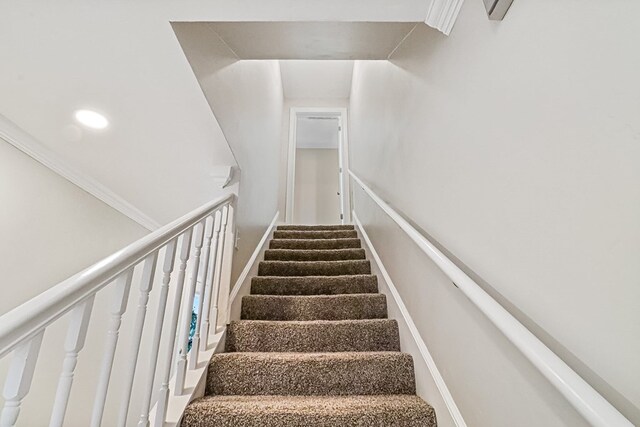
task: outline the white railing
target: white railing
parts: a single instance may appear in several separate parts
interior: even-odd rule
[[[633,427],[632,423],[626,418],[602,396],[494,299],[400,215],[366,185],[351,169],[348,173],[365,192],[413,241],[465,295],[519,350],[593,427]]]
[[[125,384],[124,390],[118,390],[120,403],[117,426],[127,425],[131,400],[140,398],[141,412],[135,424],[148,427],[152,396],[158,397],[154,421],[155,427],[164,426],[170,392],[170,376],[174,372],[174,395],[184,394],[185,374],[197,365],[200,352],[208,349],[210,336],[217,330],[218,305],[224,258],[232,254],[225,254],[225,240],[232,227],[235,195],[229,195],[208,203],[177,220],[144,237],[55,286],[8,313],[0,317],[0,359],[13,353],[3,392],[4,406],[0,415],[0,427],[16,426],[22,401],[30,390],[43,337],[47,328],[65,314],[70,313],[64,349],[65,354],[50,420],[50,427],[63,426],[79,354],[84,345],[96,293],[104,288],[111,293],[110,315],[102,359],[96,382],[96,392],[90,426],[97,427],[102,423],[123,315],[126,310],[135,269],[139,264],[142,269],[137,291],[137,305],[133,319],[133,333],[130,339],[125,371],[122,376]],[[141,366],[145,367],[142,395],[131,396],[147,312],[147,307],[157,268],[162,270],[161,284],[149,358]],[[194,299],[198,295],[196,332],[193,337],[191,350],[187,352]],[[167,329],[165,319],[171,282],[176,286]],[[177,254],[178,260],[177,280],[171,280]],[[154,378],[160,377],[158,389],[154,391]]]

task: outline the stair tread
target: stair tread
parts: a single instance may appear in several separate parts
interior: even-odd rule
[[[277,239],[324,239],[347,238],[357,238],[357,232],[354,230],[303,230],[305,231],[297,230],[275,230],[273,237]]]
[[[304,427],[308,426],[333,427],[436,427],[435,410],[417,395],[396,395],[370,396],[352,395],[350,396],[206,396],[193,402],[188,406],[182,423],[183,427],[230,427],[234,426],[253,427]]]
[[[399,352],[335,352],[313,353],[249,352],[215,354],[209,364],[206,394],[225,395],[266,395],[273,394],[296,395],[344,395],[415,394],[415,382],[412,356]]]
[[[386,296],[382,294],[342,294],[340,295],[248,295],[243,297],[241,311],[241,319],[246,320],[339,320],[387,318]]]
[[[364,249],[358,248],[341,248],[339,249],[269,249],[265,251],[265,260],[296,261],[319,261],[342,260],[364,260],[366,256]]]
[[[232,321],[227,329],[226,352],[323,352],[374,351],[400,351],[398,325],[395,320],[383,319],[366,319],[364,320],[351,320],[279,321],[247,320]]]
[[[369,274],[362,274],[360,275],[320,276],[257,276],[252,278],[251,285],[251,294],[258,295],[328,295],[343,294],[378,293],[377,276]]]
[[[275,238],[270,241],[269,246],[270,249],[326,249],[349,248],[361,248],[361,241],[357,238],[316,239],[306,239],[302,238],[292,239],[279,239]]]
[[[259,263],[258,272],[258,276],[294,276],[323,275],[328,276],[358,274],[371,274],[370,260],[344,260],[322,261],[275,261],[277,260],[262,261]]]

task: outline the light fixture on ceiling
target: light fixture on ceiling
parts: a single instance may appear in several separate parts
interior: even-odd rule
[[[77,110],[75,113],[75,119],[80,123],[85,126],[90,128],[99,130],[104,129],[110,124],[107,118],[101,114],[91,110],[82,109],[84,110]]]

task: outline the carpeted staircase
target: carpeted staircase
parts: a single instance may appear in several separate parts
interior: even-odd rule
[[[397,321],[387,319],[386,297],[378,292],[377,277],[372,274],[354,227],[346,226],[279,226],[259,268],[258,276],[252,279],[251,294],[242,299],[241,320],[232,322],[227,329],[226,353],[214,355],[208,370],[206,396],[191,403],[184,414],[182,427],[278,427],[301,426],[416,427],[436,427],[434,409],[416,395],[412,356],[400,352]]]

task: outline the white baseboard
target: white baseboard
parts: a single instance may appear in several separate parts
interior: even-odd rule
[[[422,359],[427,367],[440,394],[454,424],[458,427],[467,427],[466,423],[449,390],[436,364],[418,330],[409,312],[383,263],[358,217],[355,211],[353,211],[352,218],[366,246],[366,248],[371,255],[392,297],[402,316],[399,320],[399,326],[403,322],[406,326],[419,352],[419,355]]]
[[[131,219],[150,231],[160,228],[160,224],[145,214],[133,205],[93,178],[86,174],[75,169],[31,135],[4,116],[0,115],[0,137],[51,170]]]
[[[231,313],[231,307],[244,285],[246,284],[251,272],[256,269],[257,260],[264,251],[274,228],[279,217],[279,211],[275,213],[275,214],[271,222],[260,241],[257,245],[252,255],[247,262],[243,270],[236,281],[230,293],[229,302],[229,313]]]

